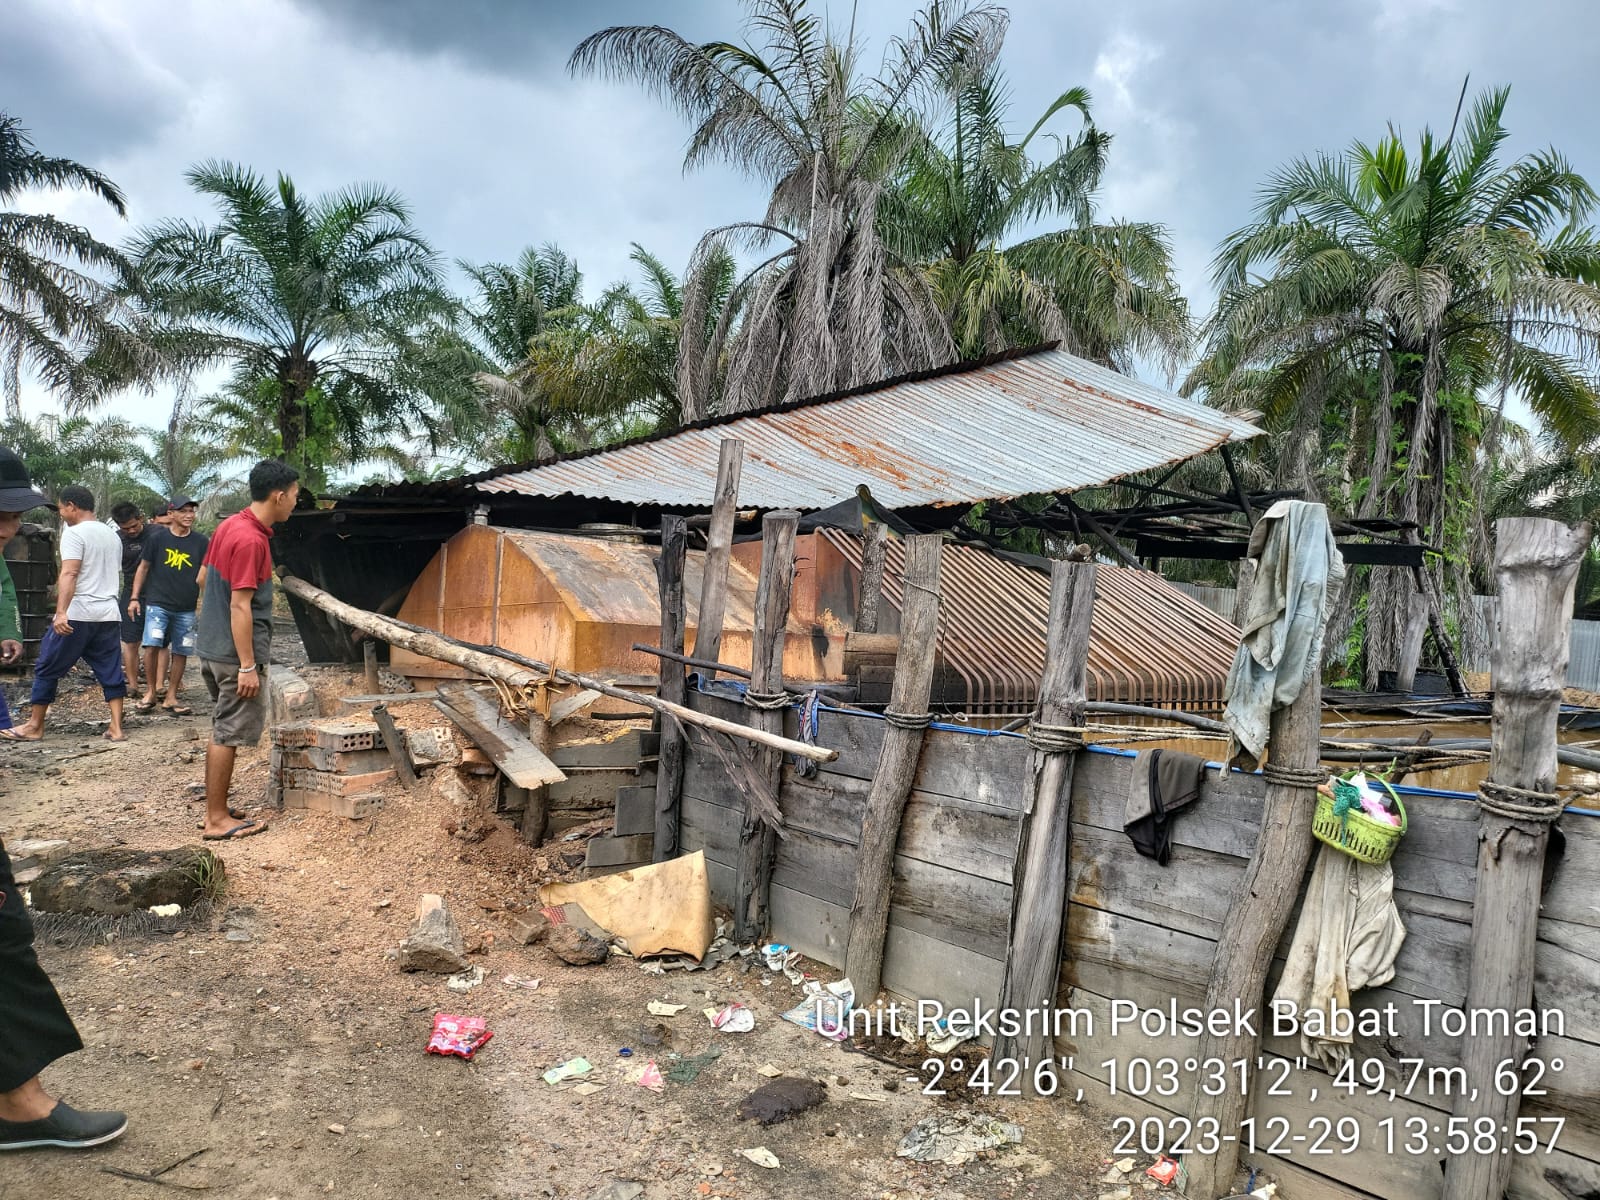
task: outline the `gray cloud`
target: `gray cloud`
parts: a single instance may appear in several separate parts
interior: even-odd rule
[[[129,192],[135,221],[210,215],[182,182],[186,166],[213,155],[292,175],[306,191],[376,179],[410,198],[420,227],[446,257],[511,259],[524,244],[554,240],[581,262],[592,292],[629,272],[628,243],[637,240],[679,269],[705,228],[761,214],[765,196],[728,170],[681,173],[685,126],[634,86],[568,77],[564,62],[580,38],[606,25],[661,20],[696,39],[741,37],[738,0],[701,0],[668,6],[643,0],[603,0],[587,5],[456,0],[261,0],[222,7],[205,0],[22,0],[0,44],[0,105],[14,106],[49,151],[71,154],[104,169]],[[1263,179],[1291,157],[1380,137],[1391,119],[1412,139],[1424,124],[1447,128],[1462,78],[1470,71],[1473,88],[1512,83],[1510,153],[1555,145],[1600,183],[1600,132],[1574,96],[1600,38],[1600,7],[1583,0],[1520,0],[1513,18],[1493,0],[1330,0],[1318,5],[1132,0],[1113,6],[1064,6],[1050,0],[1013,0],[1004,60],[1012,84],[1014,125],[1024,129],[1054,95],[1080,82],[1094,91],[1097,121],[1116,136],[1102,207],[1105,215],[1163,222],[1171,229],[1184,284],[1201,311],[1210,300],[1206,269],[1218,239],[1245,222]],[[875,46],[865,61],[874,67],[887,37],[903,30],[915,0],[861,4],[857,26]],[[128,228],[68,197],[63,211],[116,239]],[[165,401],[127,400],[149,422]],[[849,20],[849,5],[837,0],[834,17]]]

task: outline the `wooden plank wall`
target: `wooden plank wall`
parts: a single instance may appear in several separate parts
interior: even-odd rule
[[[1132,755],[1092,753],[1082,757],[1075,778],[1067,940],[1060,1004],[1095,1014],[1094,1033],[1058,1039],[1058,1052],[1072,1059],[1071,1085],[1112,1115],[1169,1120],[1188,1113],[1190,1080],[1180,1064],[1197,1050],[1198,1038],[1146,1036],[1133,1026],[1111,1039],[1106,1026],[1113,999],[1161,1010],[1201,1005],[1220,928],[1255,838],[1263,789],[1260,777],[1209,772],[1200,804],[1176,823],[1173,861],[1165,869],[1137,855],[1121,830],[1125,798],[1142,761]],[[1391,984],[1357,994],[1357,1011],[1396,1005],[1399,1036],[1356,1040],[1355,1057],[1384,1063],[1397,1098],[1336,1091],[1318,1068],[1290,1069],[1279,1096],[1263,1092],[1302,1051],[1297,1037],[1263,1036],[1265,1062],[1252,1111],[1261,1130],[1276,1116],[1304,1135],[1315,1117],[1357,1119],[1360,1150],[1316,1157],[1290,1143],[1291,1157],[1244,1156],[1283,1178],[1287,1200],[1368,1197],[1438,1200],[1442,1155],[1385,1155],[1379,1121],[1393,1117],[1398,1141],[1413,1117],[1427,1123],[1430,1148],[1443,1145],[1452,1098],[1418,1078],[1405,1096],[1406,1058],[1444,1069],[1459,1063],[1459,1039],[1423,1031],[1419,999],[1464,1004],[1477,841],[1476,809],[1468,800],[1407,796],[1411,830],[1394,861],[1397,903],[1408,932]],[[999,990],[1027,747],[1020,739],[936,730],[928,736],[897,852],[883,986],[906,999],[936,999],[948,1005],[993,1004]],[[1522,1115],[1567,1119],[1554,1153],[1518,1159],[1509,1195],[1515,1200],[1555,1200],[1600,1195],[1600,819],[1574,816],[1563,821],[1568,846],[1544,900],[1537,957],[1536,1005],[1565,1013],[1566,1035],[1540,1039],[1540,1054],[1563,1065],[1546,1076],[1549,1095],[1524,1100]],[[841,754],[809,780],[786,771],[781,796],[789,836],[780,842],[772,889],[773,937],[826,964],[841,966],[853,880],[855,840],[885,726],[874,718],[829,712],[822,715],[819,740]],[[683,849],[705,849],[717,902],[731,901],[740,798],[715,760],[691,751],[683,776]],[[1176,1058],[1183,1083],[1174,1095],[1132,1095],[1104,1063]],[[691,692],[693,707],[738,720],[744,709],[717,697]]]

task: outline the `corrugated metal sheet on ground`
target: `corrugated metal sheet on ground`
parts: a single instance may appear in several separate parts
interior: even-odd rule
[[[1238,629],[1153,573],[1102,564],[1098,568],[1088,667],[1088,698],[1186,709],[1221,708],[1224,683],[1238,644]],[[939,651],[946,665],[967,681],[970,717],[1024,715],[1034,707],[1043,670],[1049,612],[1050,576],[978,547],[946,544],[941,555]],[[901,604],[905,549],[899,541],[887,543],[883,596],[898,610]],[[861,538],[836,529],[819,530],[858,571],[860,566]]]
[[[1261,433],[1243,421],[1056,349],[1040,351],[830,398],[805,401],[692,426],[677,432],[526,469],[470,479],[476,491],[553,497],[565,494],[671,507],[707,507],[714,492],[720,442],[738,437],[746,444],[738,501],[752,507],[819,510],[847,498],[865,483],[879,504],[894,509],[1076,490],[1173,463]]]

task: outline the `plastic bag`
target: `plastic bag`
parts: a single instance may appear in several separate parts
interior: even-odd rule
[[[493,1038],[493,1032],[487,1029],[485,1018],[447,1014],[435,1014],[432,1033],[426,1048],[427,1053],[460,1057],[469,1061],[473,1055]]]

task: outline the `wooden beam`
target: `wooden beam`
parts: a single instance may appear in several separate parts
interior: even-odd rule
[[[702,586],[697,613],[694,653],[699,658],[714,662],[718,658],[724,622],[728,573],[744,445],[739,439],[724,439],[721,444],[716,487],[703,562]],[[706,679],[714,678],[715,671],[706,671]]]
[[[1312,849],[1311,827],[1316,801],[1315,782],[1286,781],[1277,773],[1305,772],[1309,781],[1319,769],[1321,679],[1314,665],[1291,704],[1272,713],[1269,740],[1269,762],[1262,820],[1253,853],[1232,902],[1202,1008],[1207,1013],[1229,1009],[1237,1003],[1262,1013],[1268,968],[1293,909]],[[1244,1064],[1244,1082],[1236,1081],[1213,1096],[1196,1093],[1192,1119],[1218,1129],[1224,1138],[1236,1134],[1251,1098],[1259,1037],[1231,1024],[1225,1031],[1208,1028],[1201,1041],[1201,1060]],[[1238,1140],[1224,1141],[1216,1154],[1193,1153],[1188,1160],[1191,1200],[1213,1200],[1230,1194],[1239,1155]]]
[[[1119,541],[1106,529],[1090,511],[1082,508],[1069,497],[1063,496],[1063,500],[1078,521],[1098,537],[1108,551],[1134,570],[1144,571],[1144,565],[1123,547]]]
[[[844,973],[853,981],[859,1001],[871,1005],[879,993],[893,879],[893,863],[905,807],[911,792],[927,727],[898,722],[891,716],[864,810],[856,859],[854,897],[849,919]],[[888,712],[901,717],[929,714],[938,626],[941,534],[925,534],[908,537],[898,653]]]
[[[794,546],[799,513],[782,509],[763,518],[763,550],[754,606],[754,627],[752,633],[752,673],[749,690],[751,700],[775,697],[783,691],[782,663],[794,563]],[[763,941],[769,926],[770,881],[776,852],[777,828],[747,796],[741,822],[741,841],[737,867],[735,918],[735,939],[741,944]],[[754,774],[769,784],[774,798],[780,793],[782,753],[767,747],[756,750]],[[783,731],[783,709],[751,708],[751,723],[774,737]]]
[[[467,684],[441,684],[437,688],[439,696],[434,705],[459,727],[489,757],[513,785],[531,790],[566,780],[567,776],[533,741],[517,724],[502,717],[499,702],[481,695]]]
[[[1425,599],[1428,627],[1452,691],[1458,695],[1466,695],[1467,689],[1443,617],[1442,611],[1431,581],[1421,563],[1421,550],[1417,546],[1418,562],[1410,565],[1417,590]],[[1412,530],[1410,536],[1414,539],[1416,534]]]
[[[740,678],[749,679],[750,671],[731,664],[700,659],[680,652],[674,652],[644,643],[633,643],[630,649],[687,666],[691,666]],[[664,629],[662,637],[668,636]]]
[[[375,694],[382,690],[379,673],[379,667],[376,648],[376,640],[369,638],[365,638],[362,643],[365,686],[368,692]]]
[[[436,698],[436,692],[430,691],[406,693],[383,693],[340,697],[337,702],[343,709],[368,708],[375,704],[430,702]]]
[[[1593,533],[1586,523],[1573,527],[1540,518],[1509,518],[1496,521],[1496,573],[1499,616],[1491,661],[1495,693],[1490,783],[1480,790],[1479,843],[1466,1011],[1516,1014],[1532,1010],[1541,885],[1550,825],[1562,810],[1553,795],[1538,813],[1532,796],[1496,794],[1495,785],[1550,796],[1557,782],[1557,725],[1567,664],[1575,580]],[[1501,1087],[1502,1064],[1510,1062],[1513,1075],[1527,1078],[1523,1064],[1538,1055],[1527,1050],[1527,1039],[1493,1025],[1462,1040],[1461,1061],[1468,1085],[1456,1094],[1452,1115],[1464,1128],[1493,1125],[1503,1142],[1507,1131],[1516,1132],[1521,1089]],[[1466,1154],[1447,1156],[1443,1200],[1500,1200],[1509,1181],[1512,1163],[1507,1154]]]
[[[402,736],[386,706],[381,702],[374,705],[370,711],[383,736],[385,745],[400,781],[407,790],[413,790],[418,782],[418,776]]]
[[[1070,844],[1071,787],[1076,754],[1068,750],[1047,751],[1038,747],[1032,757],[1013,880],[1013,896],[1004,972],[999,1004],[1000,1011],[1042,1015],[1053,1007],[1060,977]],[[1090,630],[1097,570],[1095,564],[1058,561],[1053,566],[1049,627],[1036,726],[1083,726]],[[1036,1016],[1033,1027],[1015,1036],[996,1036],[993,1057],[1000,1061],[1015,1061],[1022,1067],[1020,1083],[1028,1092],[1037,1092],[1034,1070],[1051,1058],[1052,1042]]]
[[[774,735],[746,725],[717,718],[663,700],[653,694],[632,691],[499,648],[470,643],[394,618],[382,617],[349,604],[289,573],[280,578],[285,591],[304,602],[337,615],[341,620],[425,657],[447,662],[519,689],[552,679],[590,689],[640,707],[674,715],[679,720],[820,762],[830,762],[838,758],[838,751]]]
[[[1398,665],[1396,675],[1396,691],[1406,695],[1413,692],[1424,639],[1428,626],[1428,610],[1426,598],[1420,593],[1413,593],[1409,599],[1408,609],[1402,632]]]
[[[1225,444],[1220,447],[1220,453],[1241,512],[1245,515],[1248,526],[1253,526],[1256,522],[1256,514],[1250,500],[1248,493],[1243,486],[1229,445]]]
[[[687,702],[686,672],[681,657],[685,644],[684,574],[687,552],[687,523],[683,517],[664,513],[661,523],[661,549],[658,572],[661,647],[663,656],[658,693],[664,700],[681,705]],[[653,862],[663,862],[678,855],[681,793],[685,748],[682,726],[676,721],[665,717],[659,723],[660,742],[654,819]]]
[[[856,633],[878,633],[882,600],[882,586],[886,554],[887,526],[874,520],[863,532],[863,562],[855,629]]]

